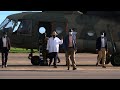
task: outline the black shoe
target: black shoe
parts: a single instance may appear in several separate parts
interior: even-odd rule
[[[51,66],[51,62],[49,62],[49,66]]]
[[[76,70],[78,68],[73,68],[73,70]]]
[[[106,68],[106,66],[102,66],[102,68]]]
[[[4,66],[7,67],[7,65]]]
[[[98,63],[96,63],[96,66],[98,66]]]
[[[54,68],[57,68],[57,66],[54,66]]]
[[[69,70],[69,69],[70,68],[66,69]]]
[[[60,61],[56,62],[59,63],[60,63]]]
[[[2,67],[3,69],[3,64]]]

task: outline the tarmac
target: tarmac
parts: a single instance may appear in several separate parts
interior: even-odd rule
[[[8,60],[8,67],[6,68],[0,68],[0,70],[48,70],[46,71],[53,70],[66,70],[67,68],[65,58],[65,54],[63,53],[59,53],[59,55],[61,62],[59,63],[57,63],[57,68],[53,68],[53,66],[43,66],[37,65],[39,66],[34,66],[32,65],[30,60],[28,58],[28,53],[9,53]],[[85,53],[77,53],[75,58],[76,60],[76,64],[78,68],[77,70],[83,70],[87,68],[88,69],[95,67],[96,68],[102,68],[98,66],[98,67],[95,66],[97,59],[96,61],[97,54]],[[110,64],[108,64],[107,67],[111,68],[114,67]],[[33,55],[37,55],[36,53]],[[70,69],[72,70],[72,66]],[[0,64],[1,66],[1,61]],[[1,55],[0,57],[1,59]]]

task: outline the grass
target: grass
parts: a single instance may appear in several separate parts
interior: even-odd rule
[[[15,48],[11,47],[10,52],[11,53],[30,53],[31,50],[29,49],[25,50],[27,49],[19,48]],[[37,52],[37,49],[34,49],[35,52]]]

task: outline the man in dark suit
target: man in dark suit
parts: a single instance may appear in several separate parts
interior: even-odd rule
[[[67,34],[64,38],[63,43],[65,52],[66,62],[68,67],[68,71],[70,67],[70,60],[71,58],[73,69],[74,70],[78,69],[76,67],[75,58],[75,54],[77,49],[76,42],[76,36],[77,35],[73,34],[73,30],[71,29],[69,29],[69,34]]]
[[[8,36],[7,37],[7,32],[3,32],[3,35],[0,39],[0,48],[2,55],[2,69],[4,65],[6,67],[7,67],[8,53],[10,49],[11,44],[10,46],[10,40]]]
[[[101,36],[97,38],[96,43],[96,51],[98,52],[98,56],[96,65],[97,67],[99,63],[102,59],[102,67],[105,68],[106,68],[105,64],[106,58],[106,54],[108,50],[107,45],[108,47],[107,42],[106,33],[104,32],[100,32],[100,34]]]

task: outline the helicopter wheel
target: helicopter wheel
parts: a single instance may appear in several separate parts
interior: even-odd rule
[[[39,56],[32,56],[31,61],[32,65],[39,65],[40,63],[40,61]]]
[[[112,56],[111,64],[114,66],[120,66],[120,54],[117,54]]]

